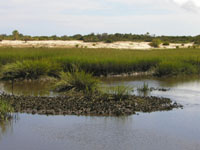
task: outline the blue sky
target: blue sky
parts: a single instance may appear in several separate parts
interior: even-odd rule
[[[79,33],[81,34],[98,33],[123,33],[144,34],[147,32],[158,35],[196,35],[200,34],[200,0],[0,0],[0,34],[10,34],[15,28],[24,34],[35,35],[71,35]]]

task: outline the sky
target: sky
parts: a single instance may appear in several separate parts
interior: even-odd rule
[[[82,34],[99,33],[121,33],[144,34],[147,32],[158,35],[200,35],[200,0],[0,0],[0,34],[11,34],[13,30],[17,29],[21,33],[25,35],[59,35],[57,36],[66,35]]]

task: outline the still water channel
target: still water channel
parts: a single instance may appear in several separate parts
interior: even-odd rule
[[[149,87],[171,89],[168,91],[154,91],[144,94],[149,95],[167,97],[184,105],[184,109],[176,109],[166,112],[143,113],[126,117],[103,117],[69,116],[50,116],[40,115],[18,114],[15,115],[13,120],[0,123],[0,150],[81,150],[160,150],[200,150],[200,78],[196,77],[166,78],[158,79],[150,77],[139,77],[135,78],[115,78],[105,79],[103,83],[107,86],[126,85],[135,89],[142,86],[144,83],[148,83]],[[22,94],[29,95],[55,96],[56,94],[50,91],[51,84],[43,82],[27,82],[25,83],[16,83],[14,87],[14,93],[20,95]],[[0,85],[0,90],[11,94],[11,83],[1,82]],[[135,90],[134,94],[141,94]]]

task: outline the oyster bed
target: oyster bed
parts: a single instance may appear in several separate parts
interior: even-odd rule
[[[23,96],[18,96],[5,94],[1,94],[0,97],[1,98],[8,101],[13,107],[15,112],[26,113],[36,114],[55,115],[91,115],[110,116],[114,116],[129,115],[134,114],[137,112],[147,112],[162,111],[166,111],[171,110],[175,108],[182,108],[182,105],[176,103],[167,98],[157,97],[145,97],[130,95],[123,99],[117,100],[115,96],[111,94],[102,95],[98,94],[90,95],[85,95],[81,93],[74,94],[68,94],[64,96],[50,97],[45,97]]]

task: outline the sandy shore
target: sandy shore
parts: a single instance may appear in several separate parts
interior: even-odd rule
[[[92,42],[74,41],[62,41],[58,40],[40,41],[30,41],[24,42],[26,41],[21,41],[15,40],[17,41],[6,40],[2,40],[4,41],[0,41],[0,47],[40,47],[59,48],[73,48],[77,47],[82,48],[105,48],[124,49],[141,49],[139,50],[146,49],[153,49],[150,45],[149,47],[149,42],[136,42],[126,41],[110,43],[98,42]],[[179,46],[181,48],[186,48],[193,45],[193,43],[184,44],[184,46],[181,45],[183,44],[174,44],[174,43],[167,46],[160,45],[160,49],[166,49],[164,48],[172,49],[177,47],[175,46]]]

